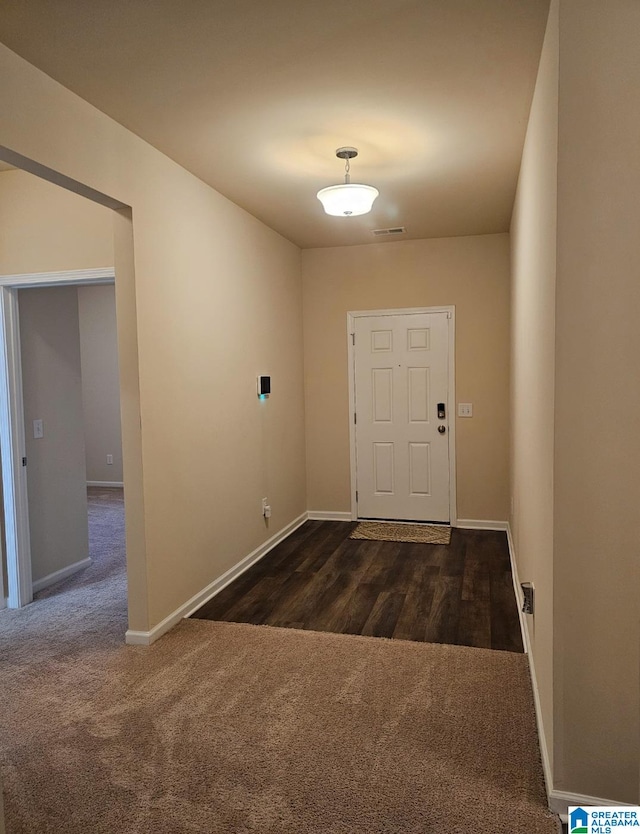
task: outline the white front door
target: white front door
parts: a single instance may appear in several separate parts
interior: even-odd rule
[[[449,477],[449,314],[445,312],[426,313],[359,316],[355,318],[354,374],[355,386],[355,441],[358,518],[450,522]]]

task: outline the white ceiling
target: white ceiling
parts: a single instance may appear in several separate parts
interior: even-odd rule
[[[3,0],[0,9],[0,41],[146,140],[298,245],[311,247],[373,242],[372,229],[406,225],[406,239],[502,232],[508,230],[527,120],[550,0],[321,0]],[[353,144],[361,152],[352,165],[352,180],[374,184],[381,192],[371,215],[337,219],[325,215],[315,195],[319,188],[342,181],[344,163],[335,157],[336,147]]]

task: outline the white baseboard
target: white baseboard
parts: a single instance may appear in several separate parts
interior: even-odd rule
[[[612,800],[574,793],[552,790],[549,795],[549,806],[551,811],[558,814],[565,824],[568,820],[568,806],[603,806],[636,807],[626,803]]]
[[[510,525],[507,521],[507,539],[514,592],[517,604],[520,627],[525,653],[530,656],[530,642],[526,619],[527,615],[523,612],[522,608],[524,599],[518,573],[514,542]]]
[[[521,631],[524,649],[527,656],[533,692],[536,721],[545,785],[549,804],[551,807],[551,796],[553,789],[553,776],[549,751],[544,725],[534,659],[526,620],[527,616],[522,610],[523,596],[518,573],[514,543],[510,524],[507,522],[507,536],[513,583],[518,610]]]
[[[508,522],[503,521],[483,520],[461,519],[450,526],[466,529],[492,530],[499,531],[506,531]],[[309,520],[350,521],[356,520],[349,511],[316,511],[310,510],[308,513]],[[399,523],[412,523],[410,522],[396,522]],[[441,523],[446,527],[446,523]]]
[[[114,487],[123,488],[124,485],[122,481],[87,481],[87,486],[92,487]]]
[[[331,521],[352,521],[352,515],[350,511],[308,511],[308,520]]]
[[[33,591],[35,593],[60,581],[67,578],[90,565],[92,560],[88,557],[50,574],[38,580],[34,581],[32,585]]]
[[[290,535],[308,519],[308,513],[305,512],[266,541],[202,590],[195,595],[149,631],[145,632],[141,631],[127,630],[125,637],[125,642],[130,645],[150,645],[176,625],[180,620],[189,616],[262,558],[282,541]]]
[[[458,519],[455,525],[456,527],[464,529],[490,530],[495,531],[506,531],[508,527],[508,522],[504,521],[494,520],[459,519]]]
[[[157,639],[160,635],[155,636],[151,639],[152,632],[144,631],[139,631],[128,629],[125,635],[125,643],[128,645],[148,646]]]

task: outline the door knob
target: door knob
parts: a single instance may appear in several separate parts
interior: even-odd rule
[[[438,427],[438,431],[440,434],[444,434],[446,431],[446,427],[443,425],[439,425]]]

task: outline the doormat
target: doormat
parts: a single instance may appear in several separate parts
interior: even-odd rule
[[[451,528],[447,526],[442,526],[426,524],[412,524],[388,522],[361,522],[351,534],[350,539],[399,542],[424,543],[442,545],[450,545],[451,533]]]

